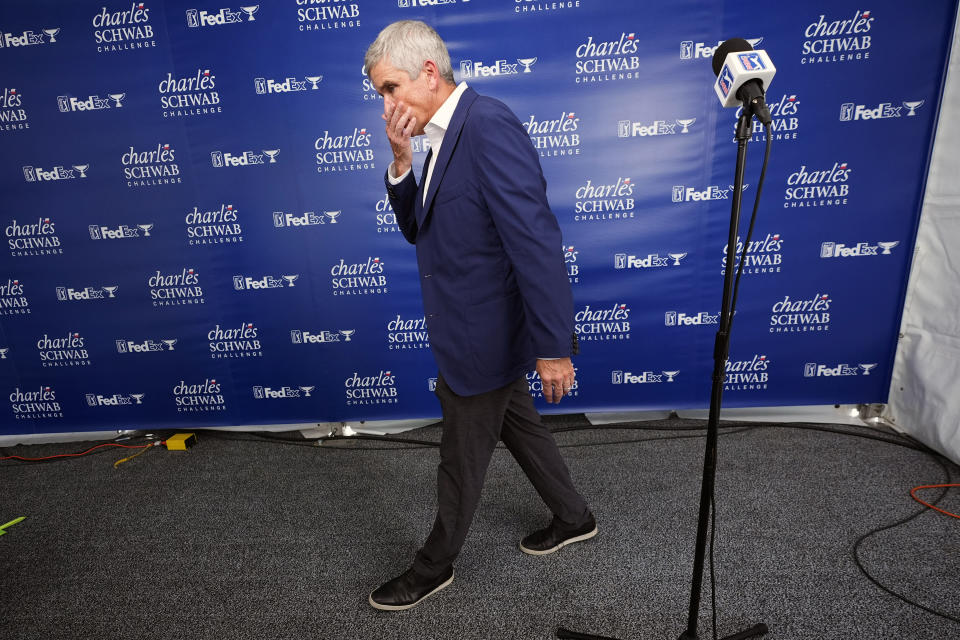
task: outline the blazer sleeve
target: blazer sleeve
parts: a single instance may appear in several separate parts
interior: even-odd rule
[[[396,216],[398,226],[406,239],[412,244],[416,243],[418,232],[418,227],[415,214],[415,200],[418,189],[412,169],[401,182],[395,185],[391,184],[389,177],[385,172],[384,180],[391,205]]]
[[[490,108],[481,110],[482,115],[471,123],[478,150],[476,161],[483,196],[518,282],[535,355],[540,358],[569,357],[573,351],[573,299],[562,251],[562,235],[557,219],[550,209],[546,195],[546,184],[535,149],[518,119],[505,105],[497,101],[489,101]]]

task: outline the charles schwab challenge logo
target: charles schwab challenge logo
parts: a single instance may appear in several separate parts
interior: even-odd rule
[[[654,371],[644,371],[640,373],[634,373],[630,371],[618,370],[611,371],[611,384],[617,385],[624,384],[672,383],[680,373],[680,370],[666,371],[662,370],[658,373]]]
[[[850,245],[836,242],[823,242],[821,245],[820,258],[840,258],[874,256],[883,255],[892,255],[892,249],[899,245],[899,241],[885,241],[874,244],[866,242],[861,242]]]
[[[812,64],[856,61],[869,59],[872,37],[869,33],[873,25],[874,18],[869,11],[858,10],[852,16],[837,20],[827,20],[826,15],[821,14],[817,20],[807,25],[803,34],[805,38],[801,50],[801,64]]]
[[[112,299],[117,297],[118,286],[113,285],[109,286],[89,286],[77,288],[62,286],[55,286],[56,294],[58,301],[64,302],[83,301],[102,301],[108,299]]]
[[[221,204],[221,208],[203,211],[196,206],[185,215],[185,220],[188,244],[192,246],[221,244],[228,243],[239,243],[244,241],[243,230],[238,220],[238,211],[233,204]]]
[[[39,255],[61,255],[63,251],[59,237],[56,235],[55,224],[49,217],[39,217],[35,223],[18,223],[15,218],[5,229],[11,256],[15,257]]]
[[[8,88],[4,87],[0,93],[0,131],[29,129],[28,115],[22,104],[22,95],[17,88]]]
[[[724,391],[759,391],[767,389],[769,381],[769,371],[770,361],[766,355],[755,354],[751,360],[726,360],[725,367]]]
[[[618,39],[607,41],[595,41],[591,34],[587,39],[576,48],[575,83],[591,83],[607,81],[639,79],[639,71],[638,41],[634,32],[622,32]]]
[[[211,359],[262,357],[262,345],[258,335],[258,328],[252,323],[242,323],[238,326],[231,328],[223,328],[218,324],[206,334],[209,345],[209,351]]]
[[[258,165],[273,164],[277,163],[276,158],[280,151],[279,149],[274,149],[268,150],[264,149],[260,154],[252,150],[247,150],[238,154],[229,152],[225,152],[218,150],[211,152],[211,163],[214,168],[237,167],[242,167]],[[265,160],[269,157],[269,161]]]
[[[796,94],[783,94],[778,100],[769,95],[766,102],[772,117],[771,129],[772,141],[787,140],[798,140],[799,125],[800,121],[799,114],[800,101]],[[766,131],[762,123],[757,119],[752,119],[752,132],[750,141],[759,142],[766,142]],[[731,141],[736,142],[736,125],[734,125]],[[738,119],[742,113],[742,105],[735,111]]]
[[[564,261],[568,276],[569,282],[572,284],[579,284],[579,265],[577,263],[578,256],[580,251],[575,249],[573,245],[563,247]]]
[[[298,387],[283,386],[279,388],[275,388],[268,386],[252,386],[253,396],[257,400],[280,399],[295,399],[310,398],[312,393],[316,387],[314,386],[296,386]]]
[[[122,394],[114,394],[107,396],[100,394],[89,393],[85,394],[87,405],[91,407],[113,407],[142,405],[146,394],[142,393]]]
[[[831,168],[808,168],[805,164],[788,176],[784,199],[784,208],[803,207],[839,206],[847,205],[847,200],[850,193],[850,186],[849,181],[852,170],[846,162],[834,162]]]
[[[255,21],[254,15],[259,9],[259,5],[242,6],[235,11],[230,8],[224,8],[214,11],[191,9],[186,10],[186,20],[188,27],[195,28],[201,27],[220,26],[230,24],[238,24]]]
[[[126,98],[126,93],[110,93],[107,98],[103,98],[98,95],[90,95],[85,98],[78,98],[74,96],[64,95],[58,96],[57,101],[60,112],[65,113],[80,111],[84,111],[103,110],[113,108],[122,108],[122,101]]]
[[[13,315],[21,315],[30,314],[32,310],[29,306],[29,300],[24,294],[24,284],[17,279],[8,279],[8,282],[0,284],[0,316]]]
[[[144,2],[131,2],[129,9],[109,12],[105,6],[93,18],[94,36],[98,52],[105,53],[156,47],[153,28],[149,23],[149,11]]]
[[[526,379],[528,383],[528,389],[530,394],[535,398],[543,398],[543,383],[538,371],[531,371],[526,374]],[[575,397],[579,396],[579,381],[575,376],[571,389],[564,395],[567,397]],[[578,371],[578,367],[574,367],[575,375]]]
[[[342,210],[337,210],[333,211],[325,211],[318,215],[312,211],[306,212],[301,215],[279,211],[273,212],[273,220],[275,228],[303,227],[330,224],[338,224],[338,219],[342,214]]]
[[[174,351],[178,339],[172,338],[166,338],[158,340],[148,339],[140,341],[129,339],[115,339],[118,354],[151,353],[157,353],[165,351]]]
[[[199,281],[199,274],[194,268],[183,268],[181,272],[165,274],[158,270],[148,278],[147,282],[150,298],[154,307],[160,307],[199,304],[204,304],[204,293]]]
[[[871,372],[879,363],[862,363],[858,365],[851,365],[844,363],[839,363],[835,365],[812,363],[805,363],[804,368],[804,377],[825,377],[856,376],[861,375],[866,376],[871,375]]]
[[[489,63],[473,60],[464,60],[460,62],[461,79],[475,79],[525,74],[531,72],[538,59],[536,56],[526,58],[514,58],[515,62],[501,59]]]
[[[181,174],[179,166],[175,161],[176,151],[167,143],[158,143],[155,148],[139,151],[132,146],[122,155],[123,174],[128,187],[136,187],[181,184]]]
[[[374,207],[376,214],[375,218],[377,226],[377,233],[390,233],[399,232],[396,215],[390,202],[388,194],[384,193],[384,197],[377,201]]]
[[[782,267],[783,257],[782,253],[783,239],[779,233],[773,234],[768,233],[764,239],[751,240],[743,266],[742,275],[755,275],[779,273]],[[743,258],[744,241],[738,236],[734,263],[735,268]],[[720,262],[720,275],[725,275],[726,267],[726,257],[728,244],[723,246]]]
[[[222,107],[219,93],[216,89],[216,76],[208,69],[198,69],[195,75],[176,78],[168,71],[167,77],[160,82],[158,86],[163,117],[190,117],[222,113]]]
[[[606,308],[592,309],[589,304],[575,313],[575,329],[580,341],[630,340],[630,308],[625,303],[618,303]]]
[[[647,254],[646,256],[640,257],[631,254],[621,253],[614,254],[614,266],[616,270],[629,269],[644,269],[668,267],[681,266],[681,262],[689,253],[672,252],[674,253],[666,253],[663,257],[659,254]]]
[[[354,128],[353,133],[336,136],[331,136],[328,130],[315,140],[314,147],[316,151],[315,157],[318,173],[351,171],[371,169],[375,168],[373,151],[371,147],[371,135],[366,128]]]
[[[89,225],[88,230],[92,240],[114,240],[151,237],[151,231],[154,227],[154,224],[140,224],[132,227],[126,224],[122,224],[115,227],[111,227],[103,225]]]
[[[513,0],[514,6],[514,13],[519,14],[537,14],[544,11],[549,12],[580,8],[581,4],[581,0]]]
[[[287,77],[280,81],[272,79],[260,77],[254,79],[254,86],[256,94],[261,95],[296,92],[305,92],[319,89],[318,85],[323,79],[323,75],[315,75],[311,76],[306,76],[301,80],[295,77]]]
[[[378,257],[369,257],[365,262],[355,263],[346,263],[343,258],[330,268],[332,291],[333,295],[357,295],[380,294],[388,292],[386,275],[384,271],[385,263]]]
[[[728,200],[734,188],[733,184],[724,189],[717,185],[711,185],[702,190],[696,187],[681,185],[675,185],[672,189],[672,202],[676,203],[721,200]],[[750,185],[744,185],[743,190],[745,191]]]
[[[22,166],[25,181],[30,182],[44,182],[83,178],[87,178],[87,172],[90,168],[90,164],[83,164],[81,165],[71,165],[73,169],[68,169],[63,166],[59,165],[49,169],[45,169],[41,167],[29,166]]]
[[[52,337],[47,333],[37,340],[36,344],[42,367],[49,367],[90,366],[90,352],[86,349],[84,337],[75,332],[68,332],[65,336]]]
[[[635,218],[635,205],[634,190],[635,186],[630,177],[618,177],[615,183],[601,184],[595,184],[589,179],[575,191],[574,220],[582,222],[605,221],[621,220]]]
[[[642,121],[618,120],[618,137],[624,138],[637,137],[646,137],[685,134],[689,133],[691,127],[696,123],[696,118],[682,118],[684,119],[666,120]]]
[[[178,412],[198,412],[223,411],[227,408],[221,385],[214,379],[205,379],[203,383],[188,384],[182,379],[173,389],[174,402]]]
[[[330,0],[295,0],[297,7],[297,17],[300,31],[317,31],[350,28],[360,27],[359,5],[356,1],[346,0],[334,1]]]
[[[381,370],[377,375],[360,377],[356,371],[349,377],[345,379],[344,385],[347,405],[397,404],[399,399],[398,391],[396,387],[396,377],[389,371]]]
[[[301,345],[308,344],[326,344],[336,342],[351,342],[356,331],[355,329],[326,331],[328,330],[315,331],[295,329],[290,332],[292,343]]]
[[[573,112],[564,112],[560,114],[559,118],[541,120],[535,115],[531,115],[528,120],[522,123],[530,138],[541,157],[572,156],[581,154],[579,128],[580,118]]]
[[[372,82],[369,78],[365,66],[361,66],[362,86],[362,99],[365,101],[375,101],[383,99],[374,86]]]
[[[917,110],[924,105],[924,99],[898,102],[886,102],[880,103],[875,106],[850,103],[842,103],[840,111],[839,121],[875,120],[882,119],[900,118],[905,115],[901,112],[906,109],[906,117],[913,117],[917,115]]]
[[[425,317],[404,318],[399,314],[387,323],[387,336],[388,348],[392,350],[419,349],[429,348],[429,337]]]
[[[56,36],[60,34],[61,28],[45,28],[36,32],[32,30],[27,30],[17,33],[0,31],[0,48],[10,48],[57,43]],[[49,37],[49,41],[44,39]]]
[[[687,60],[712,59],[717,49],[724,41],[719,41],[714,45],[709,45],[703,42],[685,41],[680,42],[680,59]],[[763,40],[762,36],[761,38],[750,38],[746,39],[755,50]]]
[[[299,278],[299,274],[289,274],[276,277],[269,275],[258,277],[239,275],[233,276],[233,281],[234,289],[238,291],[244,291],[266,289],[278,289],[288,287],[296,287],[295,283]]]
[[[41,386],[34,391],[22,391],[17,386],[9,396],[11,406],[15,419],[33,420],[38,419],[63,418],[61,405],[56,398],[56,392],[49,386]]]
[[[714,314],[704,311],[692,314],[672,310],[665,312],[664,324],[669,327],[688,326],[698,326],[717,325],[719,318],[719,312]]]
[[[832,301],[827,294],[818,294],[811,298],[794,300],[788,295],[774,303],[771,308],[770,326],[769,333],[823,332],[830,329],[830,308]]]

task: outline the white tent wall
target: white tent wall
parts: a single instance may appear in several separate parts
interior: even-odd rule
[[[960,84],[960,20],[955,27],[950,60],[921,217],[887,406],[883,417],[898,428],[960,463],[960,312],[960,251],[957,245],[960,236]]]

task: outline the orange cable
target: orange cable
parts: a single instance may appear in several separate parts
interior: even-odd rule
[[[915,495],[915,492],[922,489],[960,487],[960,484],[937,484],[935,485],[925,485],[914,487],[910,492],[911,497],[920,503],[927,507],[949,516],[960,519],[960,515],[941,509],[922,500]]]
[[[69,454],[61,454],[52,456],[35,458],[30,458],[18,456],[12,456],[0,457],[0,460],[14,459],[24,461],[40,461],[58,458],[83,456],[101,447],[116,447],[140,449],[152,446],[152,444],[142,445],[126,445],[111,443],[105,443],[103,444],[97,445],[81,453]]]

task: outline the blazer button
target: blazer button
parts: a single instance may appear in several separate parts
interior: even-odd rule
[[[433,275],[431,274],[426,274],[423,276],[426,280],[426,278],[429,278]]]

